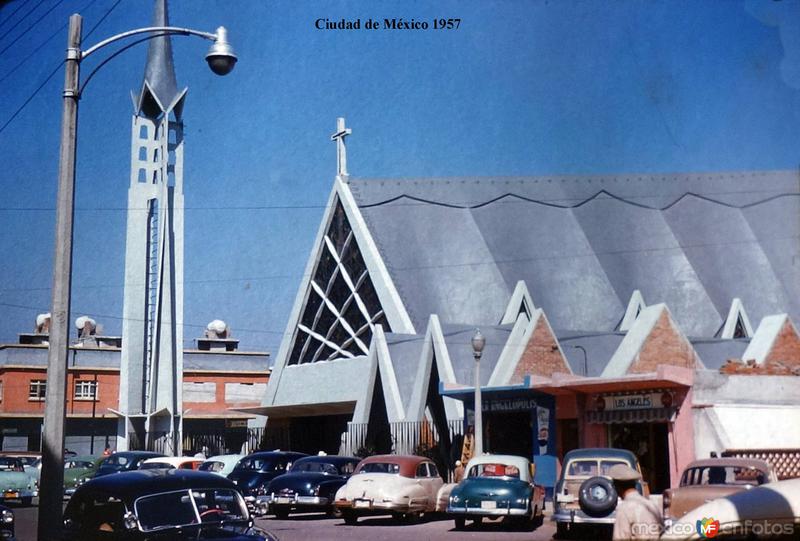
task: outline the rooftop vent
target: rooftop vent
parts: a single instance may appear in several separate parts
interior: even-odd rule
[[[216,318],[208,324],[204,333],[204,338],[197,339],[198,349],[204,351],[216,350],[235,351],[238,349],[238,340],[231,339],[231,330],[225,322]]]

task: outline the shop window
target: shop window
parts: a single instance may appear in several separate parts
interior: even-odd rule
[[[31,380],[29,387],[29,401],[44,401],[46,394],[46,380]]]

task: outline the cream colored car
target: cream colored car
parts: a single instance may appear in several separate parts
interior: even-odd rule
[[[435,465],[430,459],[418,456],[380,455],[367,458],[360,462],[355,471],[346,484],[337,491],[334,505],[341,514],[347,524],[356,524],[360,516],[390,514],[399,519],[410,521],[418,518],[420,514],[436,511],[437,496],[443,482]]]

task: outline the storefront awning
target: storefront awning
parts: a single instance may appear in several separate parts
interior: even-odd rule
[[[595,410],[586,412],[588,422],[593,423],[603,423],[607,424],[622,423],[672,422],[677,412],[676,408],[649,408],[647,409],[632,410],[598,411]]]
[[[607,377],[584,377],[571,374],[554,374],[551,379],[543,378],[534,378],[533,383],[533,389],[555,395],[579,393],[588,394],[597,394],[621,391],[631,391],[655,389],[671,389],[691,386],[693,382],[694,370],[690,368],[686,368],[667,365],[660,365],[655,372],[629,374],[624,376],[611,378]]]

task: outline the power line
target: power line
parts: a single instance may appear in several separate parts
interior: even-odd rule
[[[45,1],[43,0],[39,0],[39,2],[29,11],[24,15],[10,28],[6,31],[6,34],[12,31],[28,17],[32,13]],[[19,10],[18,8],[14,13]],[[1,27],[3,23],[0,23]]]
[[[14,66],[0,79],[0,84],[4,81],[19,69],[23,65],[28,61],[48,43],[55,37],[57,36],[68,27],[68,22],[65,23],[54,32],[38,45],[24,58]],[[90,8],[97,0],[90,0],[87,4],[80,9],[79,12],[83,12]]]
[[[87,39],[103,22],[119,4],[120,4],[121,0],[117,0],[106,12],[98,21],[87,33],[82,39]]]
[[[7,17],[2,21],[0,21],[0,28],[13,18],[14,15],[18,12],[27,4],[28,0],[21,0],[19,3],[18,7]]]
[[[63,59],[40,85],[32,93],[25,101],[11,116],[0,128],[0,133],[2,133],[10,124],[27,106],[52,78],[57,73],[64,61]],[[89,32],[86,37],[97,28],[120,2],[122,0],[117,0],[100,20],[93,27]],[[58,0],[59,4],[62,0]]]
[[[0,133],[2,133],[10,124],[26,107],[59,70],[64,61],[61,61],[55,68],[44,80],[15,112],[11,116],[0,128]]]
[[[15,38],[7,45],[2,49],[0,50],[0,54],[4,53],[20,39],[32,29],[39,23],[57,7],[63,0],[57,0],[50,8],[35,21],[30,25],[19,35]]]

